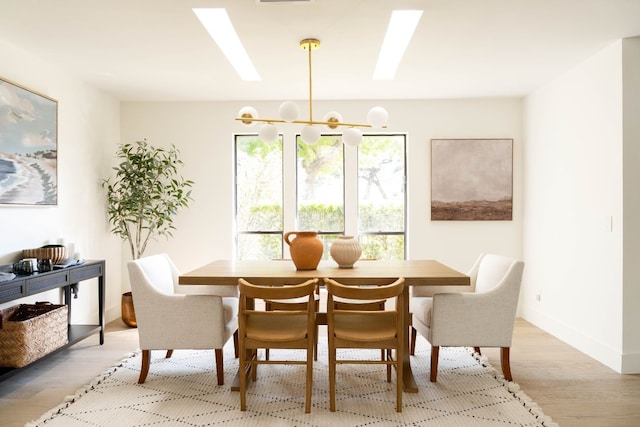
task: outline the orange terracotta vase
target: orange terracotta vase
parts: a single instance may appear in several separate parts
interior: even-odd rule
[[[294,264],[298,270],[315,270],[317,267],[323,254],[323,243],[317,236],[317,232],[313,231],[294,231],[285,233],[284,238],[285,243],[289,245],[291,257]],[[290,236],[295,236],[292,240]]]

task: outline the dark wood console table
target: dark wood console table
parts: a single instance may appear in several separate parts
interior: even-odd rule
[[[68,307],[68,343],[60,348],[22,368],[16,368],[0,367],[0,382],[29,367],[99,331],[100,346],[104,343],[104,308],[105,286],[105,260],[91,260],[81,264],[51,271],[17,276],[14,280],[0,282],[0,303],[4,303],[50,290],[63,288],[64,294],[64,302]],[[94,278],[98,278],[98,325],[77,325],[71,324],[72,292],[74,296],[78,291],[78,284],[83,281]]]

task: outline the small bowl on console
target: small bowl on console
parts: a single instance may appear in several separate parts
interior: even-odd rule
[[[40,248],[28,249],[23,249],[23,255],[25,258],[50,259],[52,264],[55,265],[63,262],[67,257],[67,248],[63,245],[46,245]]]

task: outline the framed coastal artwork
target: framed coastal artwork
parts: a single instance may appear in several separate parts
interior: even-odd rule
[[[57,101],[11,82],[0,78],[0,205],[57,205]]]
[[[512,220],[513,174],[513,139],[431,139],[431,221],[462,220],[471,221]]]

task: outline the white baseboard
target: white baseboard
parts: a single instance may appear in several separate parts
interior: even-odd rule
[[[592,358],[615,371],[622,374],[635,374],[640,373],[640,353],[623,354],[619,351],[594,339],[554,318],[547,315],[532,307],[523,306],[520,307],[519,313],[520,317]]]

